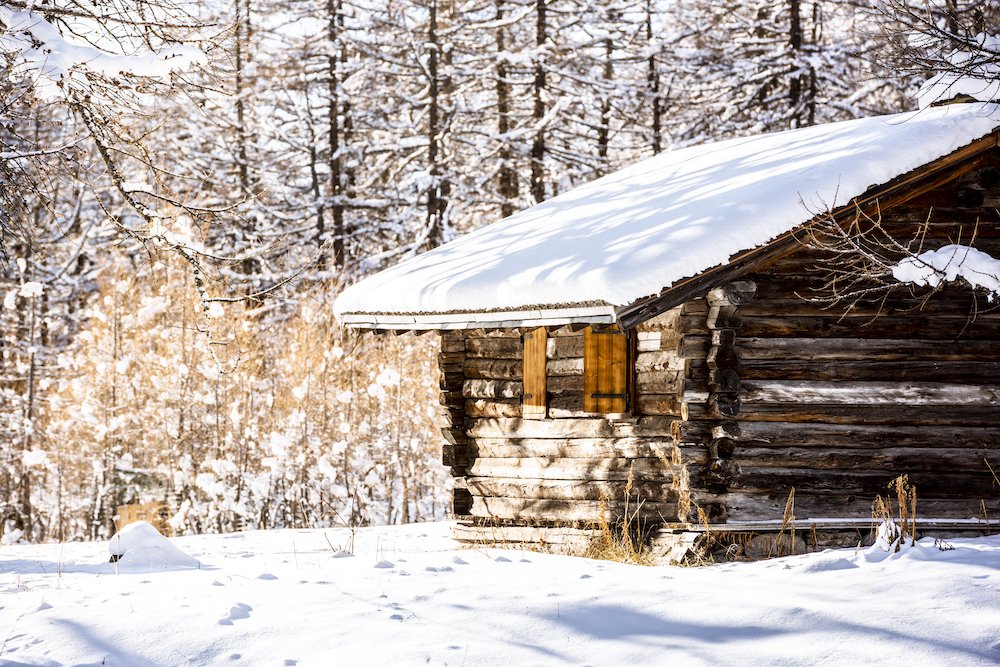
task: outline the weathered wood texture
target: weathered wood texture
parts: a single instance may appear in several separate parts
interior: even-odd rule
[[[1000,310],[965,286],[948,286],[923,303],[921,290],[901,285],[847,308],[823,301],[831,293],[823,287],[830,258],[815,250],[803,249],[745,276],[758,285],[753,300],[739,306],[733,357],[726,361],[739,371],[739,432],[724,470],[728,477],[724,490],[705,484],[706,491],[718,491],[729,522],[780,519],[790,490],[795,488],[795,513],[798,518],[869,517],[874,496],[888,494],[887,483],[902,473],[918,488],[918,515],[927,518],[966,518],[996,513],[1000,498],[987,463],[1000,469]],[[926,201],[953,202],[959,189],[983,188],[982,174],[973,174],[926,194],[924,205],[901,206],[883,213],[882,226],[907,242],[925,220],[931,220],[923,248],[935,248],[977,230],[975,246],[1000,256],[1000,213],[992,206],[930,210]],[[686,378],[689,422],[679,426],[679,437],[690,444],[720,442],[709,433],[719,410],[705,399],[711,395],[711,353],[720,337],[705,338],[706,364],[693,360]],[[700,331],[682,332],[693,350]],[[996,183],[983,201],[1000,196]]]
[[[450,374],[442,384],[442,401],[452,408],[460,408],[462,418],[446,430],[445,460],[458,478],[455,505],[461,516],[474,517],[484,529],[501,520],[506,527],[596,523],[603,512],[611,519],[625,511],[627,496],[630,508],[640,507],[644,521],[679,521],[679,499],[688,474],[672,434],[684,407],[680,400],[688,360],[681,356],[679,332],[686,319],[704,324],[708,306],[701,303],[654,318],[629,336],[609,333],[590,334],[566,326],[522,343],[520,331],[460,332],[446,335],[440,361]],[[586,393],[623,394],[631,388],[617,382],[619,366],[627,362],[635,367],[634,395],[628,398],[632,415],[625,415],[625,399],[603,398],[587,405]],[[586,387],[585,359],[587,340],[602,349],[607,364],[596,377],[604,381],[596,387]],[[537,392],[544,392],[545,415],[527,414],[525,394]],[[705,466],[704,451],[687,456],[690,466]],[[535,370],[543,359],[544,381]]]

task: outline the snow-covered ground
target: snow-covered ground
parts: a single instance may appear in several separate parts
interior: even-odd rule
[[[1000,536],[950,541],[953,550],[940,550],[930,540],[891,556],[877,549],[839,550],[767,561],[697,568],[645,567],[527,552],[458,549],[449,538],[446,522],[358,530],[352,556],[345,553],[351,534],[345,530],[292,530],[174,538],[171,543],[198,562],[185,568],[183,554],[157,547],[155,536],[137,534],[122,545],[136,547],[114,564],[108,562],[108,543],[74,543],[0,547],[0,664],[5,665],[547,665],[746,665],[805,664],[994,665],[1000,663]]]

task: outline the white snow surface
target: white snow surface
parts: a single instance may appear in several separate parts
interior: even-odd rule
[[[955,68],[955,71],[937,73],[922,85],[917,94],[918,107],[923,109],[937,102],[944,102],[965,95],[982,102],[1000,101],[1000,65],[996,61],[1000,54],[1000,36],[982,33],[973,38],[982,53],[974,54],[959,51],[951,54],[948,59]]]
[[[732,255],[759,246],[862,193],[985,136],[1000,126],[1000,105],[968,103],[894,115],[853,120],[687,148],[657,155],[535,206],[367,278],[346,289],[334,304],[335,314],[484,312],[591,302],[621,307],[715,266],[726,264]]]
[[[136,570],[108,563],[103,543],[0,546],[0,664],[9,665],[457,665],[863,665],[995,665],[1000,659],[1000,536],[949,540],[952,550],[939,550],[930,538],[894,554],[874,548],[836,550],[760,562],[694,568],[633,566],[573,557],[491,549],[461,550],[448,538],[448,523],[359,529],[350,555],[351,536],[348,530],[291,530],[177,538],[170,541],[199,561],[199,569]]]
[[[136,521],[125,526],[108,541],[108,552],[113,557],[117,557],[115,563],[118,569],[159,571],[177,568],[186,568],[199,567],[199,562],[186,554],[165,537],[151,524],[145,521]]]
[[[937,287],[943,282],[950,282],[962,279],[973,287],[982,288],[990,292],[991,300],[1000,294],[1000,261],[989,254],[968,246],[956,244],[949,244],[938,249],[926,251],[914,256],[905,258],[892,268],[893,277],[901,282],[907,282],[922,286]]]

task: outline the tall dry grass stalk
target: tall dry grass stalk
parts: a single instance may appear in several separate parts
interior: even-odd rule
[[[634,486],[634,463],[630,468],[624,493],[624,508],[621,516],[613,521],[609,520],[608,499],[603,497],[599,504],[599,516],[595,525],[600,534],[585,552],[584,557],[642,565],[654,565],[656,561],[648,544],[645,524],[638,516],[643,501],[637,498],[633,506],[632,493]]]
[[[912,545],[916,540],[916,514],[917,492],[916,487],[909,483],[908,476],[904,474],[897,477],[888,484],[888,489],[895,494],[895,507],[890,493],[884,497],[877,495],[873,504],[872,515],[875,526],[885,525],[889,527],[889,533],[885,536],[887,541],[895,545],[894,550],[898,552],[908,538]]]

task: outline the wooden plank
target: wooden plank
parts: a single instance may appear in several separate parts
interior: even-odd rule
[[[584,363],[583,358],[565,358],[561,359],[550,359],[547,363],[547,373],[549,377],[570,376],[583,376],[584,372]]]
[[[876,424],[960,426],[990,426],[1000,423],[1000,406],[964,405],[924,405],[918,406],[878,405],[780,404],[754,403],[743,407],[741,421],[805,422],[835,424]],[[704,420],[716,418],[700,405],[688,403],[689,419]]]
[[[653,372],[660,371],[668,371],[683,372],[686,366],[686,359],[678,355],[676,350],[671,349],[654,352],[644,352],[640,351],[636,354],[635,365],[635,369],[637,373]]]
[[[615,413],[624,413],[628,409],[629,375],[629,339],[626,333],[619,331],[596,332],[589,326],[584,332],[584,380],[583,411],[602,414]]]
[[[795,516],[801,526],[810,518],[836,517],[841,518],[870,518],[872,499],[860,495],[825,493],[808,494],[795,491]],[[728,520],[736,521],[781,519],[788,496],[781,494],[765,495],[730,491],[727,496]],[[938,518],[968,518],[982,515],[979,499],[935,499],[922,502],[918,497],[917,511],[919,516]],[[988,498],[984,500],[989,516],[996,516],[1000,506],[1000,498]]]
[[[641,393],[678,394],[683,386],[683,378],[681,372],[677,371],[663,371],[651,372],[647,371],[636,374],[635,381],[637,390]]]
[[[452,526],[451,532],[453,539],[462,542],[489,545],[536,545],[542,548],[548,546],[569,548],[581,553],[586,549],[593,540],[600,536],[600,530],[563,527],[509,526],[487,522],[483,525],[468,524],[459,522]]]
[[[501,338],[468,338],[465,342],[465,354],[470,358],[502,359],[517,360],[522,359],[522,343],[518,337],[513,336]]]
[[[603,516],[611,522],[623,514],[626,509],[625,503],[614,501],[525,499],[517,499],[474,496],[470,515],[475,517],[505,519],[517,519],[525,521],[582,522],[596,522]],[[664,521],[676,520],[677,504],[670,502],[647,502],[636,505],[630,505],[629,509],[634,512],[638,520],[658,523]]]
[[[472,437],[544,438],[584,438],[599,437],[603,438],[632,437],[672,437],[671,425],[677,418],[657,416],[644,417],[616,423],[600,417],[581,419],[548,420],[540,421],[505,418],[485,419],[475,419],[469,427],[468,434]]]
[[[739,337],[737,341],[741,362],[796,359],[832,361],[856,361],[860,359],[871,361],[904,361],[915,359],[926,361],[975,361],[1000,357],[1000,338],[992,340],[969,340],[965,339],[944,341],[929,340],[922,338],[910,339],[902,338],[872,339],[856,336],[865,332],[854,331],[855,336],[835,337]]]
[[[585,458],[523,457],[509,458],[476,458],[469,468],[469,476],[517,478],[524,479],[605,480],[626,480],[631,470],[636,480],[672,481],[675,466],[657,457],[632,459],[616,457],[587,459]]]
[[[562,500],[623,500],[626,496],[627,480],[588,480],[532,479],[492,477],[470,477],[466,479],[467,488],[475,495],[481,496]],[[671,480],[659,481],[640,481],[633,482],[629,497],[635,500],[672,501],[677,499],[677,491],[673,489]]]
[[[666,438],[558,438],[551,439],[539,438],[510,439],[506,438],[476,438],[469,445],[477,457],[486,458],[547,457],[568,458],[599,459],[620,457],[625,458],[659,458],[667,462],[672,460],[675,448],[672,439]]]
[[[862,336],[866,338],[907,338],[948,341],[960,338],[970,340],[1000,340],[1000,318],[979,318],[972,327],[966,317],[949,318],[923,315],[885,316],[866,320],[861,324],[850,319],[841,320],[830,317],[785,317],[776,315],[769,317],[744,317],[740,335],[751,337],[841,337]]]
[[[522,416],[522,402],[518,399],[469,399],[465,401],[465,414],[471,418],[514,418]]]
[[[510,399],[521,398],[523,391],[523,386],[521,382],[496,380],[481,380],[473,379],[464,381],[462,389],[462,395],[467,398]]]
[[[547,334],[545,328],[539,328],[524,335],[522,412],[524,419],[544,419],[547,413],[546,366]],[[514,416],[512,415],[494,415],[498,416]]]
[[[806,468],[773,468],[747,465],[742,467],[742,472],[730,481],[730,490],[745,493],[772,493],[787,494],[789,489],[793,487],[799,492],[822,492],[860,495],[872,502],[876,495],[885,496],[890,493],[889,484],[902,472],[907,472],[909,480],[918,490],[918,510],[922,499],[975,498],[987,498],[994,495],[994,483],[988,471],[970,472],[953,472],[945,470],[922,471],[878,470],[813,470]]]
[[[638,414],[659,415],[671,415],[680,417],[684,408],[678,394],[655,394],[643,393],[636,396],[637,407]]]
[[[583,359],[584,351],[584,339],[582,333],[577,335],[569,336],[550,337],[547,342],[547,358],[552,359],[575,358]]]
[[[960,471],[989,473],[984,460],[988,456],[991,460],[998,457],[999,450],[995,447],[987,449],[957,448],[926,448],[908,447],[886,448],[776,447],[754,447],[739,443],[732,457],[732,461],[743,467],[776,468],[805,468],[817,470],[875,470],[894,471],[898,474],[917,471]]]
[[[777,422],[745,422],[741,423],[738,438],[741,442],[757,446],[833,447],[839,448],[906,447],[953,447],[982,448],[994,446],[1000,442],[1000,424],[983,427],[933,425],[919,426],[908,425],[882,426],[871,424],[848,425],[834,424],[816,424]],[[704,439],[704,428],[692,423],[679,424],[679,438]]]
[[[464,373],[467,378],[478,379],[509,380],[521,381],[522,362],[517,360],[471,359],[467,359],[463,366]]]
[[[820,361],[787,359],[778,361],[751,361],[741,360],[740,375],[746,380],[809,380],[820,381],[843,380],[872,381],[891,377],[901,382],[917,381],[974,384],[990,384],[1000,377],[1000,361],[935,361],[913,360],[887,361],[841,361],[830,363]],[[701,371],[697,371],[693,376],[700,377]]]
[[[751,403],[851,405],[903,404],[912,406],[923,405],[995,405],[1000,403],[1000,385],[990,385],[980,386],[964,384],[901,382],[854,381],[774,380],[743,380],[741,395],[749,411]]]

